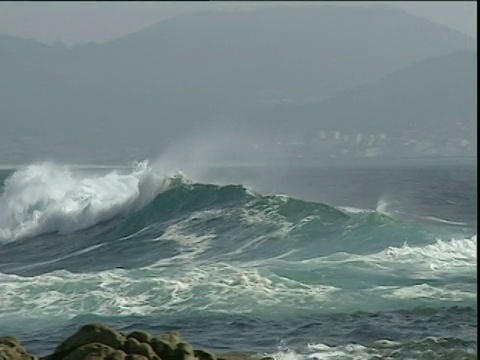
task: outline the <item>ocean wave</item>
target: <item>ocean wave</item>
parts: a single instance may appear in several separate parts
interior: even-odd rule
[[[385,339],[376,341],[370,344],[365,344],[351,343],[342,345],[332,346],[322,343],[316,343],[308,344],[304,349],[294,350],[288,349],[270,354],[275,360],[300,360],[353,359],[357,360],[368,359],[440,359],[476,359],[476,344],[473,342],[469,342],[450,337],[427,337],[417,341],[402,342]]]
[[[16,171],[6,179],[0,197],[0,243],[10,242],[20,238],[54,232],[65,234],[88,228],[118,215],[127,214],[144,206],[155,198],[155,196],[169,188],[178,181],[178,177],[163,176],[148,165],[148,162],[140,162],[130,172],[120,173],[115,169],[101,175],[92,170],[85,173],[75,173],[69,167],[51,163],[43,163],[30,165]]]
[[[420,218],[422,218],[422,219],[433,222],[456,226],[467,226],[468,224],[464,222],[463,222],[448,220],[432,216],[425,216]]]
[[[105,173],[99,173],[94,170],[80,172],[74,171],[67,166],[50,163],[33,164],[16,170],[5,180],[0,200],[0,243],[8,243],[21,238],[32,237],[48,233],[68,234],[89,228],[107,220],[120,216],[127,219],[122,227],[130,229],[138,228],[149,221],[164,221],[176,216],[181,217],[196,211],[218,208],[235,207],[239,208],[245,205],[247,212],[252,209],[249,202],[257,208],[252,211],[275,211],[280,215],[294,222],[308,215],[334,213],[339,217],[343,213],[326,205],[298,200],[283,196],[261,196],[240,185],[220,185],[192,183],[183,173],[165,175],[145,161],[137,164],[132,170],[124,169],[120,173],[116,168]]]
[[[0,291],[3,295],[1,314],[15,313],[32,318],[40,318],[54,316],[64,316],[68,318],[83,314],[114,315],[145,315],[159,313],[179,313],[185,311],[202,311],[240,313],[248,313],[268,308],[277,311],[281,309],[297,309],[326,301],[333,303],[332,295],[337,289],[331,286],[317,285],[308,285],[276,275],[264,269],[248,269],[227,264],[206,265],[167,269],[162,267],[129,270],[119,269],[101,272],[76,274],[63,270],[32,277],[26,277],[15,275],[0,274]]]
[[[472,299],[476,299],[476,282],[474,281],[477,267],[476,240],[476,235],[469,238],[453,237],[448,240],[437,239],[434,243],[412,246],[405,244],[399,247],[389,246],[378,252],[362,255],[344,251],[335,253],[325,256],[317,256],[293,261],[288,259],[271,259],[267,263],[276,273],[287,274],[295,279],[305,282],[315,281],[315,277],[322,276],[324,282],[346,289],[369,292],[373,295],[391,299],[449,299],[453,301]],[[348,278],[343,278],[338,274],[349,274]]]
[[[334,254],[330,256],[305,260],[304,263],[326,263],[341,262],[344,264],[351,262],[362,262],[379,265],[384,264],[410,266],[415,265],[416,270],[430,271],[430,274],[435,273],[443,274],[452,271],[456,273],[461,269],[465,269],[470,271],[477,266],[477,235],[468,238],[455,236],[447,240],[438,239],[433,243],[416,246],[409,246],[406,242],[400,247],[390,246],[375,254],[363,255],[350,254],[346,253],[340,254]]]
[[[195,212],[219,209],[227,210],[237,209],[235,216],[248,225],[276,222],[287,224],[288,232],[303,231],[303,236],[317,236],[326,225],[353,218],[346,231],[356,229],[363,224],[368,227],[381,227],[398,220],[395,205],[385,199],[379,199],[376,209],[361,209],[347,206],[339,207],[297,199],[283,195],[262,196],[241,185],[228,184],[221,185],[194,183],[184,173],[165,174],[145,161],[129,169],[103,169],[103,174],[94,169],[79,171],[66,166],[50,163],[33,164],[17,170],[6,179],[0,197],[0,244],[48,233],[68,234],[89,228],[116,217],[122,217],[120,228],[126,232],[119,236],[126,236],[143,228],[153,222],[164,222],[175,219],[179,221]]]
[[[242,313],[260,314],[266,311],[270,314],[296,312],[302,310],[313,310],[325,313],[337,313],[359,311],[368,311],[373,308],[377,311],[420,306],[448,306],[454,303],[463,306],[476,306],[476,283],[438,282],[433,277],[420,280],[410,280],[411,274],[418,272],[415,265],[410,265],[410,274],[393,264],[374,270],[357,266],[350,267],[340,264],[325,263],[313,268],[301,263],[282,263],[277,260],[254,264],[248,262],[236,263],[192,261],[187,249],[177,257],[169,258],[145,267],[134,269],[119,269],[74,273],[64,270],[59,270],[34,276],[23,276],[0,273],[0,292],[2,296],[2,307],[0,315],[13,313],[31,318],[62,316],[69,318],[80,314],[118,315],[122,316],[183,313],[183,312]],[[209,244],[209,238],[198,239],[199,247],[190,247],[193,252]],[[396,281],[385,286],[385,276]],[[475,268],[470,268],[470,275],[474,276]]]
[[[439,210],[437,216],[418,216],[394,199],[383,196],[370,208],[340,206],[279,195],[258,194],[241,184],[216,184],[196,182],[181,172],[165,173],[160,166],[143,162],[128,168],[81,169],[49,163],[35,164],[16,169],[4,182],[0,195],[0,323],[6,334],[32,334],[31,330],[55,335],[58,341],[70,326],[89,320],[123,323],[125,327],[152,326],[148,331],[183,326],[181,330],[199,334],[220,347],[226,345],[217,341],[243,338],[247,351],[272,351],[282,338],[291,345],[272,354],[275,359],[307,360],[335,358],[357,359],[386,358],[474,358],[477,308],[477,237],[474,230],[463,228],[464,213],[426,207],[420,211]],[[258,347],[252,350],[252,330]],[[459,221],[445,220],[451,215]],[[211,321],[217,322],[216,333]]]
[[[389,215],[385,199],[381,200],[375,209],[339,208],[325,204],[297,199],[283,195],[260,195],[240,185],[219,185],[195,183],[181,173],[166,176],[145,161],[121,172],[110,169],[103,173],[92,171],[75,172],[66,167],[48,163],[32,165],[18,170],[6,179],[0,199],[0,239],[2,256],[16,259],[0,265],[0,271],[34,275],[64,269],[75,272],[100,271],[121,267],[132,269],[159,264],[163,265],[214,262],[239,262],[262,265],[275,263],[292,265],[299,273],[316,267],[328,272],[327,265],[338,265],[351,267],[356,275],[358,269],[383,269],[386,277],[394,271],[409,279],[430,279],[471,272],[476,266],[476,238],[442,231],[432,233],[431,228],[425,229],[420,224],[398,220]],[[24,247],[20,253],[12,243],[19,239],[49,233],[54,234],[23,241]],[[42,253],[32,252],[36,241],[43,241]]]

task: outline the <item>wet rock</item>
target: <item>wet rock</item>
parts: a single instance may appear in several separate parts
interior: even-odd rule
[[[167,332],[159,336],[158,339],[164,340],[172,345],[172,347],[176,347],[182,340],[179,333],[176,331],[169,331],[171,332]]]
[[[21,345],[19,340],[15,337],[8,336],[6,337],[0,338],[0,345],[4,345],[8,347],[15,348],[23,348]]]
[[[121,349],[126,340],[125,337],[115,330],[110,328],[105,325],[98,323],[93,323],[81,327],[79,331],[60,344],[55,350],[55,354],[67,354],[73,350],[92,343],[98,343],[109,346],[115,350]]]
[[[137,339],[133,338],[129,338],[126,342],[123,347],[124,351],[128,354],[136,354],[144,356],[150,360],[160,360],[160,359],[152,348],[149,343],[139,342]]]
[[[20,342],[17,338],[8,336],[10,337],[6,337],[0,338],[0,360],[33,360],[37,358],[32,355],[28,354],[25,349],[21,346]]]
[[[93,343],[91,344],[83,345],[69,352],[67,356],[63,357],[62,360],[106,360],[115,350],[109,346],[105,345],[101,343]]]
[[[148,360],[148,358],[142,355],[136,354],[129,354],[128,356],[127,354],[126,360]]]
[[[16,348],[5,347],[7,346],[0,345],[0,360],[18,360],[22,359],[21,355],[14,349]]]
[[[189,344],[183,342],[179,342],[173,352],[171,360],[195,360],[194,350],[193,349]]]
[[[206,350],[194,350],[194,354],[198,359],[199,360],[217,360],[217,358],[215,354]]]
[[[125,352],[120,350],[114,350],[107,358],[107,360],[125,360],[126,356]]]
[[[163,360],[167,360],[170,359],[173,354],[174,348],[172,344],[165,340],[160,338],[155,338],[151,340],[150,344],[155,353]]]
[[[132,331],[128,336],[100,323],[94,323],[83,326],[74,334],[58,345],[53,354],[39,360],[259,360],[260,357],[237,353],[216,354],[206,350],[194,350],[191,345],[183,341],[179,333],[175,331],[167,332],[157,337],[153,337],[146,331]],[[0,360],[37,360],[39,359],[27,353],[16,337],[5,337],[0,339]],[[260,360],[275,360],[271,357],[265,357]]]
[[[127,339],[132,338],[136,339],[140,342],[145,343],[150,343],[152,339],[152,337],[148,332],[142,331],[134,331],[128,335],[127,338]]]

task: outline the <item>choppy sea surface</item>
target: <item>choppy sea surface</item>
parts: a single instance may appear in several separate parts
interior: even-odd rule
[[[81,168],[51,163],[39,163],[0,171],[0,335],[18,335],[29,352],[42,357],[85,322],[102,321],[124,331],[141,329],[157,333],[174,329],[195,346],[218,350],[272,355],[277,359],[477,359],[477,169],[475,165],[414,165],[371,167],[294,166],[220,167],[191,172],[164,172],[161,166],[144,161],[130,167]]]

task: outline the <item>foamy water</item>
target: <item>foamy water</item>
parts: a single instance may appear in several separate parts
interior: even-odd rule
[[[448,357],[453,350],[465,355],[475,353],[477,240],[475,229],[465,221],[450,220],[455,213],[425,215],[406,210],[410,204],[382,195],[376,197],[371,208],[355,204],[342,206],[281,195],[264,195],[242,185],[197,183],[180,172],[164,173],[165,169],[142,162],[130,168],[114,169],[78,169],[51,163],[34,164],[5,173],[0,202],[0,323],[5,335],[20,334],[29,346],[38,346],[34,339],[38,331],[46,331],[58,341],[72,325],[95,320],[145,328],[155,332],[179,326],[188,336],[190,330],[204,342],[226,340],[219,347],[233,351],[254,349],[279,359],[305,360],[318,359],[423,358],[426,349],[432,350],[435,358]],[[41,348],[39,353],[46,354],[49,349]]]

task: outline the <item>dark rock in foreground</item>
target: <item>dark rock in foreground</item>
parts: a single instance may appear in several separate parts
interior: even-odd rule
[[[255,360],[254,356],[234,353],[226,354],[216,354],[207,350],[195,349],[189,344],[183,341],[178,332],[168,332],[156,337],[144,331],[135,331],[126,335],[98,322],[82,326],[79,330],[56,347],[53,353],[39,360]],[[38,358],[26,352],[17,338],[11,337],[0,338],[0,360],[38,360]],[[274,360],[270,358],[264,358],[260,360]]]

